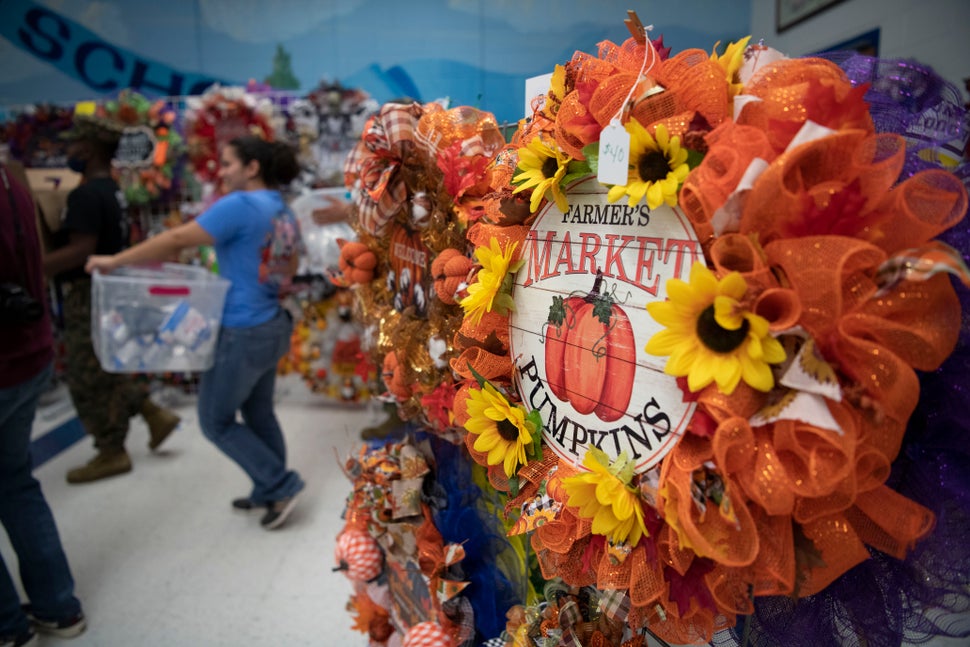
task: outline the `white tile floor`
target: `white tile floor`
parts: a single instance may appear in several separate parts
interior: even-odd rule
[[[334,543],[342,524],[339,516],[350,485],[340,470],[334,450],[342,457],[360,447],[359,430],[373,420],[366,410],[332,406],[301,392],[301,384],[285,383],[277,412],[287,437],[290,462],[307,483],[302,500],[282,530],[267,532],[258,525],[259,515],[231,512],[230,499],[247,494],[249,486],[245,475],[200,435],[192,400],[183,398],[176,410],[184,420],[179,430],[154,454],[147,449],[147,429],[139,417],[133,420],[127,444],[134,466],[132,473],[85,485],[67,485],[64,472],[93,456],[89,438],[83,439],[35,470],[54,513],[90,627],[70,644],[77,647],[303,645],[350,646],[367,644],[365,636],[350,629],[352,619],[345,607],[351,588],[342,574],[332,572]],[[70,408],[58,401],[39,411],[37,429],[71,416]],[[13,574],[17,565],[5,534],[0,533],[0,551]],[[53,645],[63,641],[42,637],[40,645]]]

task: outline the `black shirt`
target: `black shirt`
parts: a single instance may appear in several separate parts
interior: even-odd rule
[[[123,206],[124,197],[117,183],[111,177],[99,177],[90,179],[78,186],[68,195],[66,211],[62,225],[53,242],[55,248],[64,247],[69,240],[70,232],[97,235],[95,254],[108,255],[122,251],[128,244],[128,225]],[[88,277],[82,265],[63,272],[57,276],[57,281],[69,281]]]

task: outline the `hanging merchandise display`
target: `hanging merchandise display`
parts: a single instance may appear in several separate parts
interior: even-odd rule
[[[292,106],[290,117],[301,144],[300,151],[308,151],[314,168],[316,177],[322,186],[343,186],[343,161],[360,138],[365,122],[379,109],[379,104],[362,89],[344,87],[338,82],[323,80],[301,102]]]
[[[60,133],[69,129],[72,123],[73,109],[69,107],[46,104],[25,106],[11,113],[10,118],[0,126],[0,140],[7,146],[10,157],[21,162],[27,168],[67,168],[66,142],[59,138]]]
[[[186,153],[182,138],[175,127],[176,115],[174,109],[162,100],[151,102],[140,94],[127,90],[120,92],[116,99],[104,103],[102,109],[107,117],[123,125],[122,133],[112,165],[118,176],[118,182],[129,206],[143,205],[156,201],[173,201],[177,195],[179,175],[182,169],[182,156]]]
[[[374,604],[382,606],[394,631],[377,637],[370,631],[372,643],[450,639],[443,644],[473,644],[480,636],[498,634],[505,610],[524,597],[528,588],[525,550],[521,541],[508,542],[497,512],[501,505],[489,492],[481,471],[464,455],[453,417],[455,381],[449,361],[463,312],[452,297],[446,302],[437,297],[437,259],[447,255],[468,274],[471,267],[465,230],[478,219],[490,161],[505,144],[492,115],[465,106],[448,111],[437,104],[389,104],[369,120],[345,167],[358,217],[355,239],[342,240],[336,282],[348,286],[355,298],[357,316],[364,327],[363,348],[382,371],[386,399],[417,436],[362,450],[359,464],[385,464],[384,455],[398,442],[418,448],[429,467],[410,481],[386,476],[390,509],[382,516],[371,509],[376,496],[352,495],[348,500],[348,519],[371,518],[366,528],[385,550],[386,566],[364,596],[357,590],[352,602],[358,615],[357,627],[364,630],[363,617],[371,617]],[[361,492],[361,476],[355,476],[355,493]],[[387,587],[387,594],[374,593],[374,587]]]
[[[341,276],[353,289],[374,359],[407,430],[458,450],[430,464],[429,483],[464,465],[482,478],[467,480],[480,518],[490,511],[507,530],[506,555],[525,542],[533,556],[499,572],[543,584],[518,588],[519,603],[498,612],[509,622],[487,633],[478,601],[473,602],[477,639],[518,646],[644,644],[645,633],[676,644],[840,644],[859,639],[884,645],[966,633],[951,617],[967,609],[970,554],[959,540],[970,526],[965,503],[970,484],[961,437],[968,335],[966,320],[970,274],[965,263],[968,162],[951,152],[965,147],[970,122],[956,92],[924,65],[852,55],[792,59],[746,38],[722,48],[674,52],[633,21],[629,41],[600,43],[596,54],[579,52],[554,71],[549,89],[505,145],[478,110],[388,103],[371,119],[345,166],[356,209],[358,239],[342,244]],[[404,640],[439,640],[434,623],[449,628],[440,613],[404,617],[394,599],[381,608]],[[445,504],[431,518],[443,529]]]
[[[216,185],[221,147],[237,136],[256,135],[268,141],[274,141],[275,133],[272,123],[273,111],[271,103],[258,101],[255,95],[240,87],[223,87],[215,84],[198,97],[186,97],[185,136],[189,159],[193,172],[201,183]]]

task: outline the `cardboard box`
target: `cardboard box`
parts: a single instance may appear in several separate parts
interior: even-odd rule
[[[25,168],[27,183],[33,194],[35,202],[39,210],[44,223],[50,232],[57,232],[61,227],[68,194],[80,183],[82,176],[77,173],[66,168]]]

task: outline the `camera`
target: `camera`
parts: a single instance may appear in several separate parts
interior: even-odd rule
[[[20,285],[13,283],[1,283],[0,288],[0,322],[7,323],[28,323],[40,320],[44,311],[42,304],[37,301]]]

